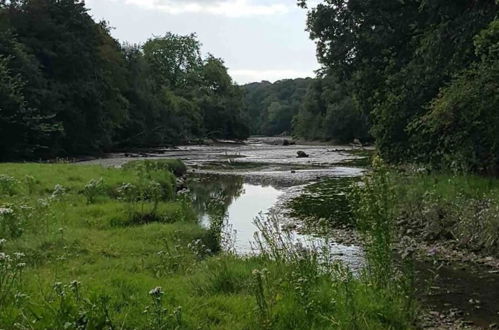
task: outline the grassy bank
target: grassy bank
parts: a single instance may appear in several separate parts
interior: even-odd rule
[[[107,169],[97,166],[21,164],[0,164],[0,329],[307,329],[398,329],[411,327],[414,310],[408,303],[402,282],[394,278],[393,284],[379,283],[371,273],[356,276],[328,258],[327,251],[305,251],[289,246],[271,219],[259,223],[263,230],[262,245],[263,253],[256,257],[242,258],[220,251],[218,234],[199,226],[188,196],[176,196],[174,172],[182,174],[182,164],[163,162],[133,163],[123,169]]]
[[[396,195],[395,206],[398,235],[401,237],[405,235],[413,237],[417,242],[431,246],[438,246],[453,250],[484,256],[499,257],[499,179],[491,177],[484,177],[473,175],[458,175],[447,173],[428,173],[412,170],[392,172],[392,187]]]

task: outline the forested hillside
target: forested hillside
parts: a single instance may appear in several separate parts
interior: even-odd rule
[[[204,58],[200,55],[201,44],[194,35],[181,36],[169,33],[149,40],[143,45],[122,45],[110,36],[110,28],[103,22],[95,22],[88,13],[83,2],[71,0],[28,0],[12,1],[0,0],[0,159],[26,159],[103,152],[115,147],[154,146],[177,143],[203,137],[224,138],[246,138],[249,130],[241,119],[242,91],[232,81],[222,60],[212,56]]]
[[[499,173],[499,50],[499,37],[498,2],[494,0],[469,1],[463,0],[359,1],[327,0],[315,7],[309,8],[308,27],[312,39],[317,42],[319,60],[324,70],[332,74],[355,101],[353,106],[349,101],[344,108],[353,107],[369,118],[373,125],[372,131],[381,155],[385,160],[392,162],[417,162],[429,164],[436,168],[450,168],[454,170]],[[302,0],[298,4],[306,8],[308,3]]]
[[[266,81],[244,85],[245,96],[244,100],[246,116],[250,125],[251,134],[272,136],[284,134],[294,136],[298,139],[332,141],[342,143],[351,142],[355,139],[370,141],[368,116],[360,112],[346,86],[339,83],[338,79],[331,75],[320,73],[317,78],[295,79],[288,79],[271,83]]]
[[[312,85],[313,79],[308,78],[306,79],[288,79],[279,81],[272,83],[265,81],[258,83],[251,83],[243,86],[245,93],[244,99],[246,115],[249,121],[251,133],[258,135],[269,135],[290,134],[292,130],[292,122],[294,117],[299,111],[308,89]]]

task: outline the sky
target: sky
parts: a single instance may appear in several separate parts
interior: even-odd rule
[[[284,78],[313,77],[318,66],[314,42],[310,40],[305,30],[306,10],[297,7],[295,0],[86,0],[86,4],[95,20],[106,20],[113,29],[111,34],[121,42],[142,43],[154,36],[164,35],[167,31],[182,35],[196,33],[203,46],[202,50],[205,55],[209,53],[224,60],[229,72],[236,82],[240,84],[265,80],[273,82]]]

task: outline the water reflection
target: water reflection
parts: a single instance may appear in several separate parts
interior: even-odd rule
[[[219,230],[232,235],[232,244],[237,253],[245,254],[251,252],[251,243],[254,241],[253,234],[259,230],[254,223],[254,219],[261,214],[265,214],[276,204],[278,199],[284,192],[269,186],[263,186],[244,183],[242,177],[222,175],[209,175],[196,178],[190,185],[193,204],[198,213],[201,224],[211,230]]]

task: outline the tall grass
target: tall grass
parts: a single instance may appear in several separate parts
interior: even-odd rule
[[[22,231],[21,235],[12,235],[10,229],[2,232],[0,249],[0,328],[41,329],[332,329],[410,329],[412,320],[407,310],[407,299],[391,285],[374,285],[369,276],[354,273],[337,261],[327,247],[307,248],[293,244],[287,233],[281,230],[277,216],[260,219],[261,234],[258,255],[241,257],[228,252],[217,251],[223,243],[223,222],[217,222],[212,228],[204,229],[198,224],[188,200],[157,190],[158,195],[147,189],[147,182],[159,182],[165,171],[158,178],[156,168],[106,169],[94,166],[19,164],[0,164],[0,172],[16,180],[0,198],[0,208],[27,206],[25,216],[15,209],[15,223]],[[131,215],[152,213],[159,215],[150,221],[130,222]],[[146,187],[128,195],[119,192],[124,184]],[[28,180],[24,180],[26,175],[33,176]],[[164,184],[173,181],[165,179]]]
[[[403,237],[407,232],[421,244],[443,244],[454,249],[469,251],[483,255],[499,257],[499,179],[491,177],[483,177],[465,174],[431,173],[409,171],[403,172],[393,172],[394,180],[391,185],[397,196],[394,205],[399,226],[398,235]]]

